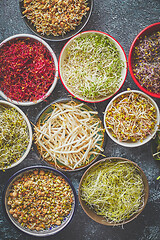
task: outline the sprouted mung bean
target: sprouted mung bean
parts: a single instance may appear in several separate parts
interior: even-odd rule
[[[94,166],[90,169],[82,181],[80,192],[80,196],[83,201],[98,215],[103,216],[108,222],[115,223],[122,223],[131,218],[135,214],[143,208],[144,204],[144,185],[142,177],[137,167],[133,164],[126,161],[118,160],[110,161],[105,161]]]
[[[157,112],[155,107],[149,99],[138,93],[130,92],[132,93],[127,93],[120,96],[112,102],[112,103],[107,110],[106,116],[105,119],[107,129],[111,131],[112,132],[112,136],[119,140],[120,141],[129,141],[133,142],[142,141],[148,136],[152,134],[155,130],[155,126],[157,122]]]
[[[136,78],[139,83],[145,88],[149,91],[155,93],[160,94],[160,31],[157,31],[148,36],[143,37],[140,41],[138,45],[134,48],[133,59],[133,71]]]
[[[5,107],[1,105],[0,108],[0,168],[5,168],[9,166],[20,159],[27,148],[27,147],[29,143],[29,134],[27,124],[25,120],[21,114],[14,108],[10,107],[12,108]]]
[[[102,126],[101,121],[97,116],[97,112],[86,109],[83,103],[77,103],[73,101],[70,101],[66,103],[56,103],[52,105],[52,111],[46,115],[46,118],[42,122],[40,121],[36,124],[35,129],[35,142],[37,146],[38,150],[43,158],[45,160],[51,164],[53,164],[57,167],[59,167],[72,170],[90,163],[92,156],[97,156],[103,149],[101,145],[103,144],[104,130]]]
[[[123,61],[121,60],[119,52],[115,44],[110,40],[108,36],[96,33],[91,33],[88,35],[78,37],[73,40],[71,45],[68,47],[62,70],[62,76],[65,81],[65,83],[74,95],[82,97],[85,99],[89,99],[93,100],[113,95],[119,88],[122,80],[121,72],[124,65]]]
[[[73,203],[73,192],[71,188],[64,178],[58,175],[55,175],[53,172],[45,170],[35,169],[35,170],[27,172],[17,178],[12,184],[7,201],[9,212],[15,220],[19,222],[23,228],[27,228],[31,230],[36,230],[38,231],[51,229],[62,224],[65,219],[71,211]]]
[[[86,16],[87,12],[91,9],[88,6],[88,1],[86,0],[42,0],[44,1],[38,0],[23,0],[24,4],[24,9],[23,13],[24,15],[28,20],[30,22],[34,25],[38,33],[42,34],[43,35],[51,35],[55,36],[64,35],[72,30],[75,30],[78,25],[80,25],[82,18]]]

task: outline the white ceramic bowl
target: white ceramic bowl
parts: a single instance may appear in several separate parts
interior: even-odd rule
[[[51,94],[55,87],[57,82],[58,76],[58,62],[55,54],[52,49],[45,41],[38,37],[30,34],[16,34],[18,35],[14,35],[10,37],[1,42],[0,47],[0,48],[6,43],[13,39],[24,38],[30,38],[40,42],[48,49],[50,53],[53,58],[55,67],[55,75],[54,80],[51,86],[46,94],[41,98],[35,101],[23,101],[25,102],[20,101],[16,101],[12,99],[9,98],[5,93],[0,90],[0,95],[6,100],[14,104],[24,106],[28,106],[33,105],[39,103],[45,99]]]
[[[3,168],[4,170],[12,168],[18,165],[19,164],[25,159],[29,152],[31,148],[32,144],[32,130],[31,125],[27,117],[22,110],[18,107],[11,103],[6,101],[0,100],[0,106],[3,106],[7,108],[13,108],[15,109],[21,114],[25,121],[28,129],[29,141],[28,145],[25,151],[22,155],[20,159],[13,163],[9,166]]]
[[[108,135],[113,141],[122,146],[127,147],[137,147],[143,145],[151,140],[155,134],[158,129],[158,127],[160,120],[159,109],[155,101],[150,97],[146,94],[140,91],[136,90],[132,90],[128,91],[122,92],[121,93],[117,95],[110,101],[105,110],[104,117],[104,126],[106,131]],[[144,141],[140,140],[135,141],[135,142],[131,140],[123,141],[119,141],[118,138],[117,138],[112,135],[113,133],[111,129],[107,128],[106,120],[106,116],[114,101],[118,99],[119,97],[123,95],[123,96],[127,95],[132,92],[140,95],[147,99],[152,105],[153,106],[155,107],[156,111],[156,120],[155,124],[154,129],[151,134],[146,136],[143,140]]]
[[[86,31],[78,34],[69,40],[65,45],[62,50],[60,54],[58,65],[58,69],[60,78],[64,86],[69,93],[76,98],[83,101],[88,102],[100,102],[104,101],[109,98],[113,96],[122,86],[126,78],[127,72],[127,60],[126,55],[123,49],[116,39],[115,39],[111,36],[103,32],[97,31]],[[74,92],[68,85],[64,76],[64,69],[63,71],[64,64],[68,54],[67,51],[72,44],[74,40],[80,37],[84,37],[92,34],[97,34],[105,36],[107,36],[111,43],[113,43],[119,52],[120,58],[124,64],[124,65],[122,68],[121,75],[121,79],[117,89],[116,90],[113,94],[109,95],[106,92],[106,96],[102,97],[99,97],[95,99],[93,99],[81,96],[81,95]],[[85,69],[85,64],[84,67]]]

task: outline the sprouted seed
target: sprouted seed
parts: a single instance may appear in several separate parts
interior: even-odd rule
[[[124,64],[120,58],[120,54],[115,45],[108,37],[101,34],[95,33],[91,33],[85,36],[80,36],[74,39],[71,45],[68,47],[66,56],[64,62],[62,72],[62,76],[65,81],[65,83],[74,95],[93,100],[113,95],[119,88],[122,80],[121,74]]]
[[[78,25],[80,25],[82,18],[86,16],[87,12],[91,9],[88,6],[88,1],[86,0],[42,0],[44,1],[38,0],[22,0],[24,3],[24,8],[23,15],[27,18],[30,23],[34,25],[38,33],[42,34],[43,35],[48,35],[57,36],[64,35],[72,30],[75,30]]]
[[[62,168],[66,168],[72,170],[84,165],[90,163],[91,159],[97,155],[103,150],[101,146],[103,142],[104,132],[100,119],[96,116],[97,112],[88,110],[83,106],[83,102],[79,104],[72,101],[67,102],[69,103],[56,103],[52,105],[52,112],[48,113],[46,117],[41,123],[39,120],[35,127],[35,142],[40,153],[44,160],[58,167],[60,162]]]
[[[160,31],[157,31],[148,36],[146,36],[140,40],[139,44],[135,47],[133,57],[133,71],[136,78],[139,83],[145,88],[149,91],[155,93],[160,94]]]
[[[31,230],[35,230],[39,231],[51,229],[62,224],[70,213],[72,208],[73,202],[73,192],[71,188],[67,182],[60,176],[48,171],[42,170],[37,169],[23,174],[16,179],[13,183],[10,190],[9,195],[7,199],[8,210],[14,219],[19,222],[22,227],[27,228]]]
[[[157,112],[155,107],[151,102],[151,101],[146,98],[142,95],[138,93],[131,92],[126,94],[124,94],[115,99],[109,107],[107,111],[105,120],[107,129],[111,131],[112,132],[112,136],[114,137],[119,141],[129,141],[133,142],[142,141],[148,136],[154,133],[156,122],[157,124]]]
[[[0,168],[4,168],[9,166],[20,159],[27,148],[29,141],[29,135],[28,128],[26,122],[23,117],[17,110],[13,108],[9,108],[1,106],[0,107]]]
[[[50,88],[54,81],[55,75],[55,67],[54,60],[51,54],[47,48],[40,42],[34,39],[27,37],[23,38],[16,38],[9,41],[4,44],[0,47],[0,90],[2,90],[6,96],[13,100],[25,102],[26,101],[33,101],[35,102],[40,99],[43,99]]]
[[[106,220],[112,223],[122,223],[129,219],[143,208],[144,204],[144,185],[142,177],[137,167],[131,163],[129,163],[126,161],[117,160],[111,161],[105,161],[96,165],[91,168],[83,179],[80,189],[80,196],[83,201],[85,201],[88,206],[95,211],[97,215],[103,216]]]

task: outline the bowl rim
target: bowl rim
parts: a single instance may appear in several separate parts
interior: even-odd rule
[[[94,111],[97,111],[97,114],[96,114],[101,122],[102,128],[103,126],[103,119],[102,121],[97,110],[94,109],[92,105],[92,107],[85,103],[86,102],[81,102],[81,101],[77,99],[67,98],[60,98],[62,99],[57,99],[46,106],[39,112],[35,119],[34,124],[35,126],[45,111],[53,105],[57,103],[66,103],[72,101],[77,102],[75,103],[79,104],[77,103],[82,104],[88,108]],[[85,169],[95,162],[99,157],[101,153],[101,150],[99,153],[93,160],[86,165],[83,166],[72,170],[73,169],[64,169],[57,166],[57,168],[55,168],[54,163],[53,165],[49,163],[49,162],[44,159],[43,158],[39,152],[35,142],[33,139],[33,147],[36,153],[43,162],[47,164],[47,165],[52,167],[63,172],[71,172],[69,173],[80,171]],[[106,135],[103,130],[102,133],[103,135],[102,146],[103,149],[106,144],[107,138],[106,139]]]
[[[160,122],[160,114],[158,106],[156,102],[149,96],[145,93],[141,91],[137,90],[126,90],[128,91],[124,91],[115,96],[108,104],[105,109],[103,121],[105,130],[109,137],[116,143],[124,147],[137,147],[141,146],[145,144],[151,140],[155,134],[158,128],[158,126]],[[127,141],[125,142],[121,141],[123,142],[118,141],[115,137],[114,138],[108,129],[107,130],[106,124],[105,117],[106,119],[106,114],[108,109],[115,99],[116,99],[120,96],[126,94],[133,93],[137,93],[144,96],[145,98],[149,99],[151,103],[155,106],[157,113],[157,123],[156,123],[154,132],[146,138],[141,142],[140,141],[136,142],[134,142],[128,143]]]
[[[139,215],[144,209],[147,203],[149,195],[149,184],[146,176],[144,172],[138,164],[133,161],[126,158],[118,157],[106,157],[98,161],[93,164],[88,168],[87,169],[83,174],[80,180],[78,191],[78,198],[81,206],[84,212],[93,220],[98,223],[109,226],[118,226],[123,225],[130,222],[139,216]],[[98,216],[95,212],[95,214],[98,218],[99,219],[96,219],[88,213],[89,208],[81,198],[81,193],[80,195],[81,189],[81,185],[83,180],[88,172],[95,166],[106,161],[111,161],[113,160],[119,160],[128,162],[134,165],[139,171],[142,177],[144,185],[144,190],[145,194],[144,203],[143,207],[135,214],[129,219],[123,222],[115,223],[107,222],[104,217],[104,220],[105,221],[101,221],[100,222],[99,217],[102,219],[103,218],[102,216]],[[85,208],[86,206],[87,210]]]
[[[14,167],[21,163],[27,156],[30,151],[30,150],[32,146],[32,139],[33,135],[32,132],[32,128],[30,122],[28,118],[22,110],[17,106],[9,102],[2,100],[0,100],[0,105],[3,104],[1,105],[6,105],[7,107],[16,109],[21,115],[24,119],[26,123],[28,129],[29,135],[29,142],[27,148],[21,158],[17,161],[12,164],[10,165],[12,166],[5,167],[2,169],[6,170]],[[0,170],[2,170],[1,168]]]
[[[77,203],[77,198],[75,189],[71,181],[65,174],[58,170],[48,166],[39,165],[36,165],[32,166],[26,167],[16,172],[9,178],[4,187],[2,194],[2,207],[6,217],[13,226],[19,230],[29,235],[34,236],[41,237],[45,237],[50,236],[56,234],[64,229],[72,220],[76,209]],[[59,175],[63,178],[64,178],[71,188],[73,193],[73,199],[74,199],[73,203],[72,208],[69,214],[69,217],[62,227],[59,227],[55,232],[39,233],[33,232],[33,233],[29,231],[17,224],[15,224],[16,221],[14,222],[11,217],[9,213],[8,215],[6,208],[7,208],[6,199],[6,193],[8,189],[16,177],[17,177],[24,173],[29,171],[33,171],[35,169],[42,169],[44,170],[53,172],[55,174]]]
[[[22,12],[21,8],[22,9],[21,5],[23,1],[21,1],[19,0],[19,8],[23,19],[27,27],[36,35],[44,39],[45,40],[53,42],[64,41],[69,39],[79,33],[87,24],[88,23],[92,13],[94,5],[94,0],[89,0],[90,4],[90,8],[89,13],[84,16],[83,17],[80,24],[77,26],[75,30],[71,30],[71,31],[66,33],[64,36],[64,38],[62,35],[58,36],[49,37],[50,35],[49,36],[45,35],[44,36],[38,33],[35,28],[29,21],[30,20],[26,19],[22,13]]]
[[[58,61],[56,56],[54,52],[47,42],[46,42],[42,39],[40,37],[29,34],[15,34],[17,35],[13,35],[3,40],[0,44],[0,48],[6,43],[11,40],[13,39],[24,38],[30,38],[35,40],[43,44],[43,46],[47,48],[51,55],[53,59],[54,63],[55,70],[55,74],[53,82],[47,93],[41,98],[33,102],[34,101],[26,101],[22,102],[14,100],[11,99],[0,90],[0,96],[1,96],[6,100],[14,104],[22,106],[29,106],[37,104],[41,102],[47,98],[51,94],[55,87],[57,83],[58,77]]]
[[[114,96],[122,87],[126,79],[128,71],[128,66],[127,57],[125,52],[123,48],[119,42],[113,37],[107,33],[101,31],[93,30],[87,30],[89,31],[84,31],[77,34],[67,41],[65,45],[63,47],[60,53],[58,61],[58,71],[60,79],[63,85],[68,92],[75,98],[81,101],[87,102],[90,103],[97,103],[105,101],[110,98]],[[85,99],[81,97],[74,94],[73,93],[64,82],[64,81],[61,74],[61,62],[62,56],[65,50],[70,43],[72,41],[80,36],[85,34],[89,34],[90,33],[96,33],[100,34],[105,35],[109,38],[116,44],[118,45],[121,50],[121,52],[123,55],[125,60],[124,63],[125,64],[124,68],[125,70],[124,79],[122,79],[119,87],[117,91],[113,94],[111,96],[96,100],[93,100]]]
[[[140,84],[134,75],[132,68],[132,56],[134,49],[135,46],[138,42],[141,36],[145,37],[145,32],[157,26],[159,26],[160,29],[160,22],[155,22],[157,23],[154,23],[146,27],[138,33],[138,34],[134,39],[132,43],[129,51],[128,60],[129,71],[131,75],[132,78],[136,84],[142,91],[151,96],[156,98],[160,98],[160,94],[159,94],[152,92],[149,91]]]

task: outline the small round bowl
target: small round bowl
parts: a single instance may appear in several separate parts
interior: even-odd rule
[[[102,159],[90,166],[85,172],[82,177],[80,181],[78,193],[79,200],[82,208],[87,215],[93,220],[98,223],[103,224],[101,225],[114,226],[123,225],[131,221],[137,217],[144,209],[147,203],[149,192],[149,187],[147,179],[144,173],[140,167],[135,163],[127,159],[119,157],[107,157],[109,158]],[[82,198],[82,185],[86,178],[88,174],[89,174],[94,170],[96,169],[96,171],[100,170],[101,172],[103,164],[107,164],[112,163],[116,165],[119,162],[123,164],[127,163],[133,167],[134,169],[135,167],[135,172],[139,174],[143,184],[142,203],[141,203],[137,212],[132,214],[130,217],[120,222],[114,222],[113,220],[111,221],[103,216],[102,215],[98,215]],[[115,195],[115,191],[118,189],[112,189],[111,190],[110,194],[112,197],[112,190],[113,190],[113,195]],[[92,204],[92,198],[90,198],[90,204]],[[101,193],[101,189],[99,189],[99,194]],[[102,192],[102,197],[104,197],[103,193]],[[98,179],[97,177],[97,181],[98,183]],[[123,192],[122,190],[122,194],[123,196]],[[125,204],[124,201],[123,204]],[[94,207],[93,204],[92,207]],[[107,175],[107,170],[106,173]]]
[[[18,34],[10,37],[1,42],[0,47],[0,48],[4,46],[7,43],[13,40],[13,41],[17,39],[29,39],[34,40],[43,44],[44,46],[48,51],[50,53],[54,63],[55,72],[54,75],[54,79],[52,84],[49,89],[42,98],[38,99],[37,99],[34,101],[17,101],[10,98],[1,90],[0,91],[0,95],[6,100],[14,104],[24,106],[28,106],[40,103],[41,102],[45,99],[51,94],[55,87],[57,83],[58,75],[58,62],[55,54],[50,46],[42,39],[36,36],[28,34]]]
[[[8,108],[13,108],[17,110],[17,112],[19,112],[21,114],[25,121],[28,129],[29,141],[28,145],[24,153],[23,152],[21,158],[19,158],[16,162],[12,163],[10,163],[12,164],[5,167],[3,167],[3,170],[9,169],[18,165],[19,164],[25,159],[29,152],[31,148],[32,144],[32,129],[29,121],[27,117],[20,108],[11,103],[1,100],[0,101],[0,110],[2,106],[3,107]]]
[[[45,166],[47,167],[42,166],[38,165],[40,166],[33,166],[25,168],[17,172],[10,178],[5,186],[3,193],[2,200],[3,207],[6,214],[7,219],[16,227],[23,232],[30,235],[38,237],[45,237],[56,234],[57,233],[61,231],[69,224],[73,217],[76,206],[76,193],[74,188],[72,184],[68,178],[62,173],[61,172],[50,167]],[[46,176],[41,173],[43,172],[47,173],[52,174],[52,177],[56,176],[61,178],[61,180],[68,184],[70,191],[71,192],[67,194],[72,194],[72,199],[71,208],[68,214],[65,218],[61,219],[61,224],[56,223],[52,225],[46,229],[37,229],[31,230],[28,226],[22,226],[15,217],[10,212],[10,206],[8,203],[10,192],[13,191],[12,188],[13,184],[26,174],[32,173],[33,177],[35,175],[33,171],[38,171],[37,177],[38,175],[40,179],[38,180],[39,182],[42,176]],[[45,201],[47,202],[46,205],[48,208],[48,202],[46,193],[45,193],[43,201],[43,206]],[[55,199],[53,195],[48,196],[52,198],[52,202],[56,203],[57,196],[57,194]],[[42,197],[37,194],[35,199],[39,199],[39,202]],[[30,208],[35,204],[29,203],[31,204],[26,207]],[[42,224],[43,220],[44,216],[40,216],[42,220],[41,221]],[[35,207],[32,207],[32,212],[37,209],[33,209]],[[48,181],[49,181],[53,178],[49,178]],[[33,191],[30,196],[32,195],[33,198]],[[45,217],[49,215],[45,214]],[[14,203],[14,198],[12,200]],[[37,204],[37,208],[39,207]],[[33,218],[33,214],[31,214],[32,216]],[[34,200],[31,201],[34,202]],[[54,220],[53,217],[52,220]],[[56,215],[55,218],[56,220]],[[39,220],[40,222],[40,217]]]
[[[66,40],[72,37],[76,34],[78,33],[85,27],[89,20],[92,13],[93,5],[93,0],[87,0],[88,4],[87,6],[90,8],[89,11],[88,10],[86,14],[82,19],[80,25],[76,25],[78,26],[74,29],[76,30],[71,30],[71,31],[66,33],[65,35],[61,35],[57,36],[44,34],[44,35],[37,32],[36,27],[25,17],[23,13],[24,9],[24,0],[20,0],[19,3],[20,11],[22,15],[22,17],[25,23],[33,33],[42,38],[49,41],[61,41]]]
[[[109,103],[106,108],[105,110],[104,117],[104,126],[106,131],[108,135],[113,141],[122,146],[127,147],[138,147],[148,142],[152,139],[156,132],[157,131],[160,120],[159,109],[155,101],[150,97],[146,94],[140,91],[134,90],[130,90],[132,91],[128,91],[122,92],[114,97]],[[146,136],[145,137],[144,135],[142,139],[132,140],[127,139],[126,141],[123,136],[123,140],[119,140],[118,137],[114,136],[113,131],[107,125],[106,121],[106,117],[110,110],[110,114],[112,114],[111,108],[115,102],[117,103],[119,98],[124,99],[125,97],[129,99],[128,96],[129,95],[133,93],[134,94],[138,94],[139,96],[144,98],[155,108],[156,116],[156,118],[154,122],[152,119],[152,123],[154,126],[151,132],[150,128],[146,134]],[[124,114],[124,110],[122,114],[122,110],[121,109],[122,116],[117,116],[117,117],[113,116],[114,119],[119,122],[120,126],[125,123],[126,124],[124,128],[126,129],[126,127],[129,122],[131,118],[126,119],[126,117]],[[132,129],[132,125],[131,128],[129,125],[130,129],[128,131],[129,136],[131,136]],[[143,114],[141,118],[140,116],[139,118],[142,122],[143,118]],[[115,128],[115,130],[117,130],[118,122],[117,122]],[[120,122],[118,117],[121,117],[121,119]],[[142,123],[141,125],[140,124],[142,130]]]
[[[148,36],[157,31],[160,31],[160,22],[159,22],[152,24],[143,29],[135,38],[130,48],[128,60],[129,70],[132,77],[132,78],[138,87],[144,92],[153,97],[160,98],[160,93],[158,93],[152,92],[148,90],[143,86],[142,86],[136,77],[133,71],[134,63],[134,51],[135,49],[138,45],[142,39],[144,39],[145,36]]]
[[[100,119],[98,113],[94,114],[93,113],[93,112],[97,112],[86,104],[83,103],[83,108],[84,110],[92,112],[91,114],[94,120],[99,122],[98,125],[98,130],[99,130],[97,134],[99,138],[96,145],[99,146],[93,150],[95,152],[90,155],[89,160],[88,162],[88,160],[84,163],[75,167],[75,168],[70,167],[59,160],[58,155],[57,156],[56,154],[57,158],[55,162],[53,157],[53,161],[49,161],[49,160],[44,158],[43,156],[44,152],[46,153],[45,149],[44,149],[36,142],[36,138],[34,133],[34,138],[33,145],[38,156],[46,163],[50,166],[56,168],[61,171],[68,172],[73,172],[81,170],[89,166],[95,161],[97,160],[102,151],[105,144],[105,135],[102,121]],[[38,115],[35,122],[35,126],[42,126],[45,121],[46,117],[53,112],[53,106],[56,104],[67,104],[71,102],[72,102],[77,105],[82,104],[81,102],[77,100],[65,99],[60,99],[58,100],[53,102],[44,108]],[[67,133],[65,137],[67,138],[71,134]],[[71,137],[68,139],[68,143],[70,141]],[[66,132],[70,132],[66,128]],[[75,141],[77,141],[77,137],[75,137]],[[66,125],[63,127],[65,130]],[[68,151],[68,148],[64,150]],[[35,130],[34,128],[34,132],[36,132]],[[82,132],[82,136],[84,136],[83,134]],[[64,147],[62,144],[61,147],[63,146],[64,149]],[[42,153],[41,149],[43,149]],[[93,149],[89,150],[92,151],[92,150]],[[58,126],[57,127],[59,130]]]
[[[127,60],[126,55],[123,49],[116,39],[113,38],[113,37],[106,33],[98,31],[87,31],[80,33],[79,34],[75,36],[66,43],[61,52],[60,55],[58,63],[58,67],[59,75],[63,85],[70,94],[79,100],[92,103],[105,101],[107,99],[113,96],[122,86],[123,85],[127,75]],[[122,64],[122,68],[120,73],[119,73],[121,77],[119,78],[118,83],[116,82],[115,84],[116,86],[114,90],[112,88],[111,92],[113,93],[107,93],[107,89],[106,92],[102,95],[104,96],[93,97],[95,98],[89,97],[85,97],[81,94],[79,93],[80,87],[81,86],[75,86],[77,85],[73,86],[77,88],[76,92],[72,89],[71,88],[67,82],[66,77],[65,75],[64,77],[64,65],[66,61],[70,55],[69,49],[73,44],[75,40],[82,38],[82,39],[86,37],[91,37],[96,34],[99,37],[103,36],[108,38],[110,44],[112,44],[112,48],[114,46],[119,55],[120,60]],[[79,67],[79,63],[78,63],[74,65],[75,69]],[[82,62],[81,66],[85,71],[85,63],[83,67],[83,61],[80,62]],[[89,89],[95,88],[90,84],[92,83],[88,83],[89,87],[92,87]],[[107,83],[106,78],[104,79],[101,88],[104,85],[104,81]],[[81,57],[81,53],[77,54],[76,52],[75,57],[80,55]],[[87,69],[85,73],[88,77],[88,70]],[[94,68],[94,72],[96,75],[95,71],[95,65]],[[75,74],[76,76],[76,72],[77,71],[76,69]],[[96,89],[96,86],[94,82],[95,87]],[[91,56],[91,52],[90,55],[88,56]],[[96,70],[96,71],[100,71],[98,70]],[[98,61],[97,64],[98,66]],[[83,83],[82,86],[83,88]]]

